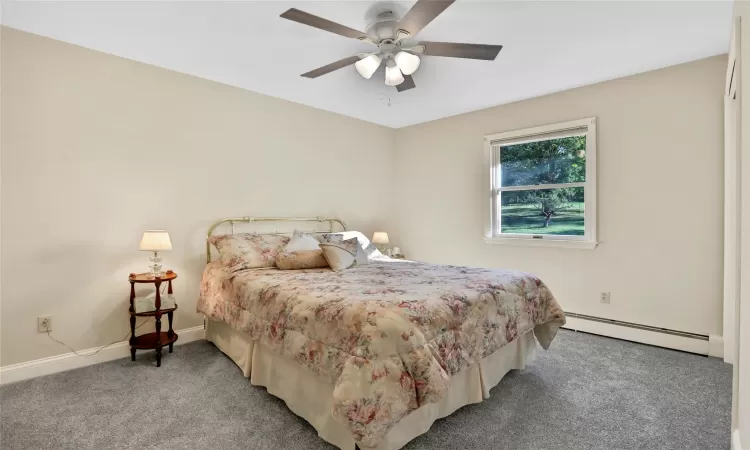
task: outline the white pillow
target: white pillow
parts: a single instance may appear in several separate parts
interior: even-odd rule
[[[314,250],[319,250],[319,241],[310,234],[295,230],[293,235],[288,244],[284,247],[284,251],[288,252],[292,252]]]

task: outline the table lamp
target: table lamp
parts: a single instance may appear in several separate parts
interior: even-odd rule
[[[168,233],[164,230],[145,230],[140,243],[140,251],[153,251],[153,256],[149,259],[153,263],[150,267],[151,276],[158,277],[162,275],[162,271],[161,258],[158,254],[159,251],[166,251],[172,249],[171,241]]]
[[[389,238],[387,232],[375,231],[372,237],[372,243],[381,251],[387,253],[389,252],[384,248],[390,243]]]

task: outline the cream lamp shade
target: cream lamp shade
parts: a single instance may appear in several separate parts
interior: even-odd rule
[[[389,238],[387,232],[383,232],[377,231],[373,233],[372,242],[373,244],[384,245],[389,244]]]
[[[355,63],[355,67],[359,74],[366,79],[370,79],[375,72],[379,67],[382,61],[382,59],[378,54],[374,54],[362,59]]]
[[[416,72],[420,65],[420,58],[416,55],[401,51],[395,55],[394,59],[396,63],[403,75],[411,75]]]
[[[385,75],[385,84],[388,86],[396,86],[404,82],[404,78],[402,73],[398,67],[394,62],[394,66],[386,66]]]
[[[145,251],[154,251],[154,252],[170,250],[172,249],[171,241],[168,233],[164,230],[145,230],[140,243],[140,250]]]

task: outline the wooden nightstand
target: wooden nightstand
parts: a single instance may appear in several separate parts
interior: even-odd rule
[[[173,296],[172,282],[178,275],[170,270],[165,273],[160,277],[154,277],[150,273],[130,274],[129,281],[131,285],[130,296],[130,314],[131,336],[129,341],[132,361],[135,361],[136,350],[151,349],[156,349],[157,368],[161,365],[161,356],[162,347],[169,345],[169,353],[173,353],[173,344],[179,337],[173,330],[173,313],[178,308]],[[136,299],[134,287],[136,283],[150,283],[155,285],[154,305],[149,308],[148,303],[149,297]],[[135,336],[135,329],[136,317],[151,317],[155,317],[155,332]],[[169,327],[167,332],[161,332],[161,318],[164,313],[167,314]],[[162,282],[168,282],[168,290],[166,299],[161,296],[160,289]]]

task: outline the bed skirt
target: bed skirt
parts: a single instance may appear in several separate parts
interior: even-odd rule
[[[284,356],[273,352],[265,346],[254,341],[246,333],[235,330],[225,323],[206,318],[206,339],[214,344],[237,364],[253,385],[266,387],[269,393],[285,401],[290,410],[310,423],[317,431],[321,438],[343,450],[355,450],[355,442],[350,432],[331,415],[334,387],[329,381],[318,376]],[[534,357],[536,350],[535,334],[531,330],[473,366],[467,368],[452,376],[448,392],[440,402],[425,405],[407,415],[392,427],[377,447],[361,450],[398,450],[411,440],[428,431],[435,420],[449,415],[463,406],[480,402],[490,396],[489,392],[509,370],[524,368]]]

